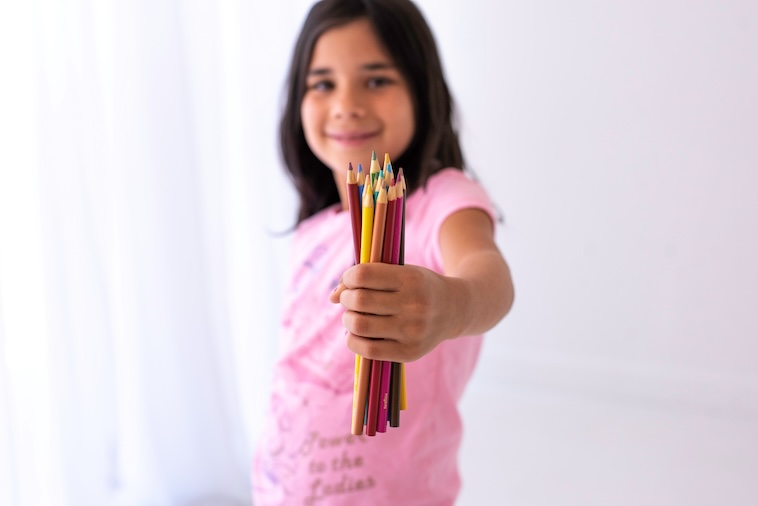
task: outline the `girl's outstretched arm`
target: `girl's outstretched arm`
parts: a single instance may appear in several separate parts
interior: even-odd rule
[[[465,209],[452,214],[442,225],[439,238],[443,262],[444,276],[425,268],[411,265],[400,266],[378,263],[356,265],[345,271],[339,285],[330,296],[330,300],[345,307],[343,322],[347,330],[347,344],[352,351],[367,358],[402,362],[413,361],[428,353],[444,340],[482,333],[490,329],[506,315],[513,302],[514,292],[509,269],[494,240],[493,225],[488,215],[479,209]]]

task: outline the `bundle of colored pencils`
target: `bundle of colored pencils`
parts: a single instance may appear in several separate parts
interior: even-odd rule
[[[373,151],[370,170],[365,174],[360,163],[356,172],[350,163],[347,173],[347,189],[349,210],[351,217],[355,259],[356,263],[381,262],[402,265],[404,261],[405,199],[406,193],[405,181],[401,168],[395,178],[388,154],[385,154],[384,169],[379,164]],[[378,432],[386,432],[388,423],[392,427],[399,427],[400,410],[406,408],[405,389],[405,373],[403,364],[369,359],[356,355],[354,390],[351,433],[360,436],[365,425],[367,436],[374,436]]]

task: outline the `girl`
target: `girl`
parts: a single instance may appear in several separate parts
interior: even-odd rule
[[[485,191],[462,172],[464,161],[452,119],[453,107],[431,31],[416,6],[408,0],[322,0],[311,8],[296,44],[289,75],[286,104],[281,124],[281,145],[284,161],[300,196],[300,205],[292,255],[293,269],[286,297],[282,324],[283,354],[275,368],[269,422],[255,455],[252,479],[255,505],[453,504],[460,487],[456,458],[462,432],[457,404],[478,357],[483,333],[500,321],[512,306],[513,290],[508,267],[494,241],[495,214]],[[352,237],[345,185],[348,162],[367,164],[371,151],[391,154],[395,168],[402,167],[407,181],[405,266],[375,263],[353,266]],[[402,412],[400,426],[375,437],[350,435],[355,353],[371,359],[405,362],[408,408]]]

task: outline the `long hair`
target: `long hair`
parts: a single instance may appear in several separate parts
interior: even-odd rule
[[[297,219],[298,224],[323,209],[339,201],[339,195],[331,170],[316,157],[306,142],[301,119],[301,105],[306,89],[306,76],[316,41],[327,30],[346,24],[359,18],[367,18],[372,24],[381,42],[408,83],[413,102],[416,128],[408,148],[400,156],[393,155],[393,166],[403,169],[409,192],[425,184],[431,175],[446,167],[464,168],[464,160],[455,124],[455,110],[453,100],[446,81],[433,34],[418,7],[411,0],[321,0],[312,6],[305,20],[295,45],[287,80],[285,105],[280,124],[280,148],[283,161],[299,195],[300,203]]]

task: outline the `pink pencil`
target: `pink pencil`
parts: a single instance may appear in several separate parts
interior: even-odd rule
[[[387,428],[391,371],[391,362],[382,361],[380,362],[375,362],[381,370],[377,377],[377,384],[372,384],[371,389],[375,389],[378,391],[377,404],[377,426],[376,430],[379,432],[386,432]],[[396,185],[391,184],[388,193],[388,206],[385,230],[385,235],[382,261],[385,263],[392,263],[393,242],[397,236],[395,229],[397,225],[397,219],[398,201],[396,197]]]
[[[405,198],[402,191],[401,191],[396,194],[395,199],[397,201],[395,204],[396,209],[395,214],[395,224],[393,225],[392,248],[392,258],[391,263],[396,264],[400,264],[400,257],[401,233],[403,230],[403,209],[406,209],[403,205]],[[396,183],[395,186],[399,186]]]
[[[388,200],[387,214],[385,222],[385,231],[381,262],[385,263],[392,263],[392,259],[393,241],[395,236],[396,216],[398,207],[397,206],[397,185],[391,185],[388,190],[387,194]]]

